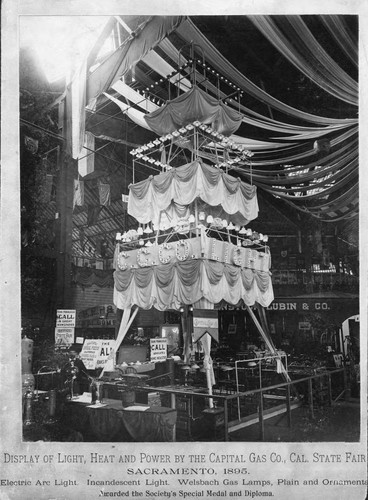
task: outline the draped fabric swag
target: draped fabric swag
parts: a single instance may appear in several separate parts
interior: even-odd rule
[[[184,40],[188,43],[192,42],[201,46],[206,56],[206,61],[223,74],[227,75],[228,78],[254,98],[289,116],[304,120],[308,122],[321,125],[342,124],[346,120],[319,116],[308,113],[292,107],[278,100],[257,86],[237,70],[209,41],[194,24],[188,17],[176,28],[176,33]]]
[[[128,213],[134,217],[141,223],[145,224],[153,221],[157,223],[160,217],[160,212],[169,207],[172,201],[180,205],[189,205],[198,197],[212,207],[221,205],[226,213],[230,215],[240,212],[244,219],[243,224],[256,218],[258,214],[258,204],[255,187],[242,182],[238,179],[226,174],[220,169],[207,165],[197,160],[190,163],[156,176],[152,176],[138,183],[129,186]]]
[[[106,90],[140,60],[166,36],[178,26],[184,19],[180,16],[150,16],[138,29],[136,35],[129,38],[114,52],[114,54],[100,64],[93,72],[87,82],[87,103],[91,100],[97,97]]]
[[[232,134],[239,128],[242,118],[241,114],[235,110],[227,106],[222,102],[210,96],[196,86],[194,86],[191,90],[168,102],[160,108],[145,116],[145,118],[150,128],[159,135],[164,135],[172,132],[197,120],[204,123],[209,124],[218,132],[224,135],[228,136]]]
[[[160,310],[172,309],[179,310],[182,304],[192,304],[204,298],[215,304],[224,300],[230,304],[235,305],[242,299],[247,305],[252,305],[257,302],[266,308],[274,299],[270,273],[244,268],[240,268],[233,265],[207,260],[192,260],[159,266],[124,270],[125,271],[116,270],[114,274],[115,285],[114,292],[114,303],[119,309],[124,309],[134,304],[144,309],[149,309],[153,307]]]
[[[95,285],[102,288],[107,287],[113,287],[114,285],[113,277],[111,275],[111,271],[96,270],[91,268],[84,268],[73,266],[72,269],[73,274],[72,279],[75,284],[85,287],[89,287]]]
[[[347,74],[341,69],[338,65],[324,50],[314,37],[303,21],[299,16],[282,16],[283,25],[285,30],[289,33],[290,40],[285,37],[282,32],[273,19],[268,16],[248,16],[255,25],[278,50],[304,74],[323,89],[339,99],[354,105],[358,105],[358,84]]]

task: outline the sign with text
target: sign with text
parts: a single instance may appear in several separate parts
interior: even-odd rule
[[[97,339],[86,339],[83,345],[82,349],[80,353],[80,357],[82,360],[85,366],[88,370],[92,370],[96,368],[96,365],[99,353],[101,341]]]
[[[68,345],[68,346],[74,343],[75,328],[71,327],[56,327],[55,330],[55,344],[59,346],[62,345]]]
[[[71,310],[57,309],[56,327],[75,327],[76,314],[76,310]]]
[[[160,338],[158,339],[150,339],[150,361],[153,362],[159,362],[166,361],[167,357],[167,339],[165,338]]]
[[[77,312],[76,326],[82,328],[95,328],[108,327],[110,328],[115,327],[116,321],[116,307],[112,304],[105,304],[94,306]]]
[[[113,349],[115,342],[115,340],[101,340],[101,344],[100,346],[98,358],[96,362],[96,368],[103,368],[110,354]]]
[[[88,370],[93,370],[98,368],[102,368],[105,364],[112,350],[116,340],[90,339],[86,339],[83,346],[81,351],[80,356]]]

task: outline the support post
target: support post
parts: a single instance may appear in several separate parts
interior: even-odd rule
[[[77,161],[72,158],[71,153],[71,122],[68,115],[71,113],[71,91],[69,86],[66,91],[65,97],[60,105],[59,110],[61,125],[61,132],[64,139],[60,154],[58,158],[59,175],[57,193],[57,207],[55,216],[56,222],[57,274],[56,305],[56,309],[72,308],[73,302],[73,297],[71,291],[71,269],[72,247],[72,224],[74,189],[74,180],[77,174]]]
[[[130,317],[131,307],[124,309],[122,320],[120,324],[119,332],[114,345],[100,375],[100,379],[104,373],[115,359],[115,355],[121,344],[137,313],[139,309],[137,306]]]
[[[251,307],[246,304],[247,309],[253,321],[261,335],[271,353],[277,355],[277,352],[274,345],[273,344],[267,336],[267,335],[262,328],[254,313],[251,308]],[[286,381],[290,382],[291,380],[289,375],[288,374],[282,361],[281,356],[277,357],[280,361],[282,372],[286,380]]]
[[[171,400],[171,407],[172,409],[176,409],[176,395],[173,393],[172,392],[170,396]],[[175,443],[176,439],[176,423],[173,428],[173,440]]]
[[[313,382],[311,378],[308,380],[308,384],[309,402],[309,406],[312,419],[313,417],[314,419],[314,414],[313,395]]]
[[[329,374],[327,375],[328,381],[327,379],[328,387],[328,397],[329,405],[332,406],[332,389],[331,374]]]
[[[224,402],[224,440],[227,441],[229,440],[228,427],[228,401],[225,397]]]
[[[259,415],[260,435],[260,440],[263,441],[264,441],[264,425],[263,406],[263,394],[262,390],[259,394]]]
[[[291,427],[291,413],[290,394],[290,385],[287,385],[286,390],[286,399],[287,417],[288,427]]]

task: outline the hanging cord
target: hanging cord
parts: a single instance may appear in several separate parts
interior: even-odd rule
[[[111,145],[110,144],[108,141],[107,143],[96,150],[93,150],[95,151],[89,150],[92,151],[83,156],[77,158],[78,161],[83,159],[91,155],[96,153],[107,146]],[[82,150],[83,149],[88,149],[83,146]]]

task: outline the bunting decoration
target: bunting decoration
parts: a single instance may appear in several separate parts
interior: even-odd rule
[[[84,202],[84,181],[78,180],[80,179],[75,179],[74,182],[74,192],[73,205],[73,209],[77,206],[83,206]]]
[[[46,174],[44,187],[43,194],[43,202],[48,203],[51,199],[53,191],[54,183],[54,176],[50,174]]]
[[[100,205],[105,206],[109,206],[111,201],[110,196],[110,185],[106,183],[104,183],[100,181],[98,187],[99,191],[99,195]]]
[[[102,208],[101,206],[88,206],[87,221],[87,226],[91,226],[96,224],[98,220],[100,212]]]
[[[84,144],[78,159],[78,173],[83,177],[93,172],[94,172],[95,154],[94,155],[95,143],[95,137],[91,132],[87,131],[85,134]]]
[[[25,135],[24,137],[24,141],[26,149],[32,153],[32,154],[36,154],[38,150],[38,146],[39,144],[38,140],[35,139],[29,136]]]

